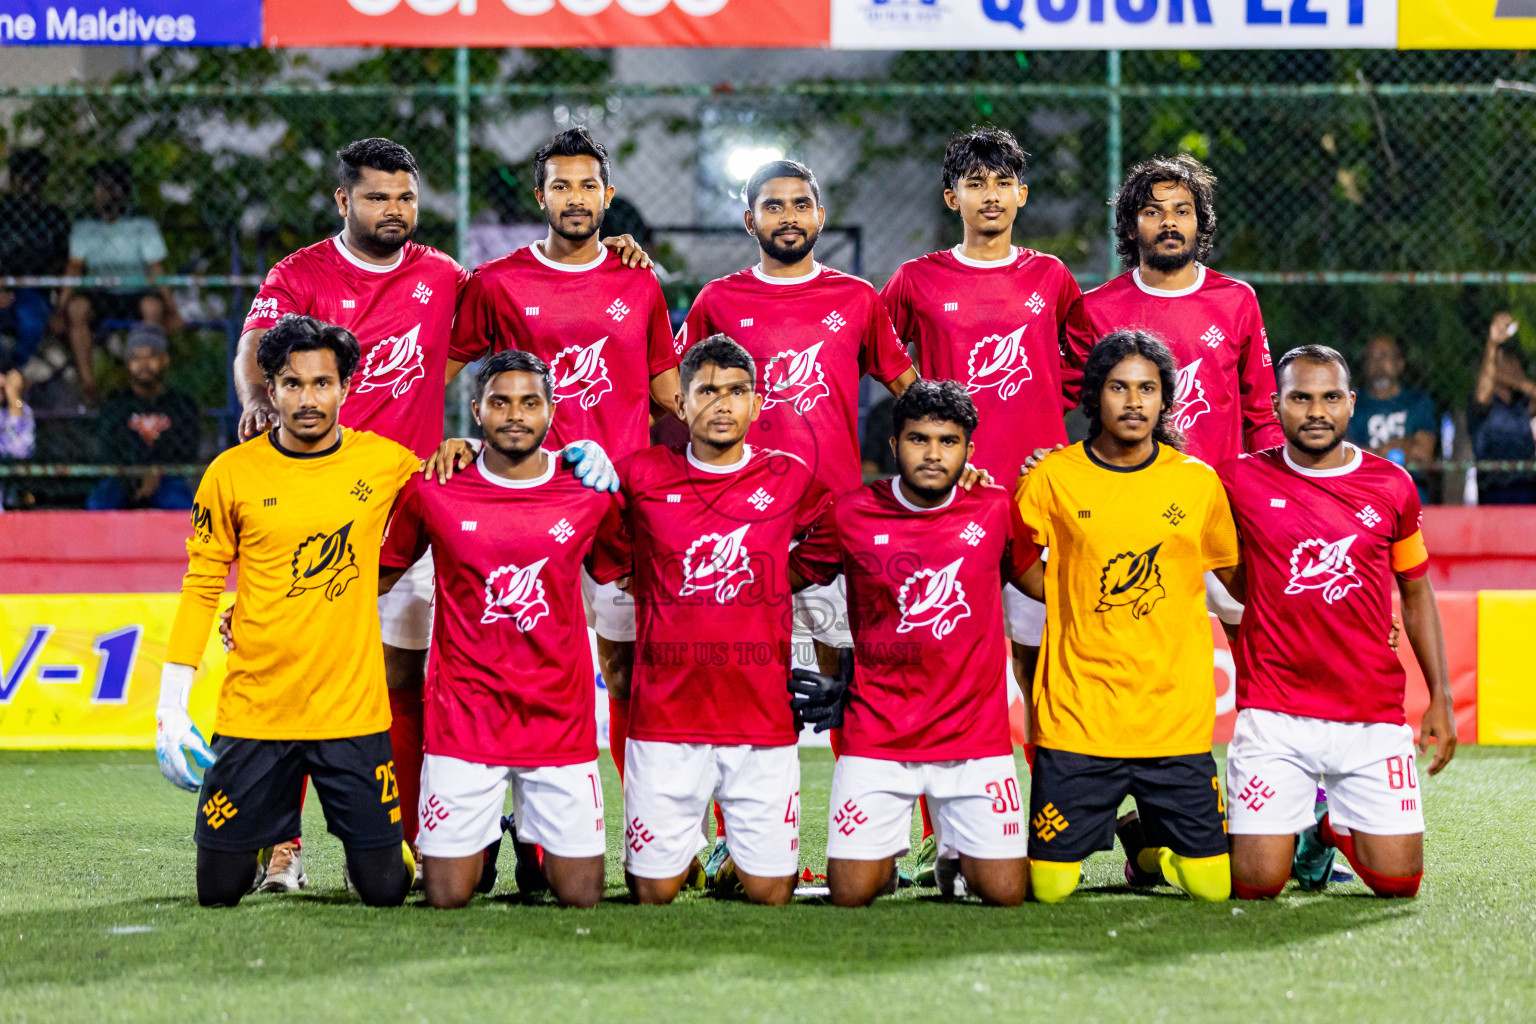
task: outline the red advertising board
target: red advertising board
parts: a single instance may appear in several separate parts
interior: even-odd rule
[[[478,46],[483,47],[826,47],[830,40],[830,8],[828,0],[265,0],[265,44],[271,47],[384,45],[402,47]]]

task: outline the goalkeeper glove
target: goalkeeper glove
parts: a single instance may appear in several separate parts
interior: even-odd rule
[[[216,757],[188,714],[187,707],[195,671],[192,666],[172,663],[163,665],[160,694],[156,715],[156,754],[162,774],[175,786],[191,792],[198,792],[203,780],[191,770],[185,751],[190,751],[197,765],[205,769],[214,764]]]
[[[618,492],[620,483],[616,469],[603,448],[594,440],[580,440],[567,445],[563,451],[564,460],[571,464],[577,479],[585,486],[601,492]]]
[[[799,729],[811,724],[816,734],[842,727],[848,688],[853,675],[854,651],[845,647],[839,651],[839,667],[835,676],[804,669],[793,669],[787,684],[791,697],[790,705]]]

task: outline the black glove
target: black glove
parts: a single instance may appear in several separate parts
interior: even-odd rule
[[[853,675],[854,651],[845,647],[839,651],[839,667],[835,676],[805,669],[793,669],[787,684],[791,697],[790,704],[798,729],[810,723],[816,733],[842,727],[848,688]]]

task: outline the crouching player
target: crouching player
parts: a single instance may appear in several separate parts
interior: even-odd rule
[[[600,535],[592,575],[602,583],[633,573],[638,640],[616,644],[621,658],[633,666],[631,715],[624,775],[626,869],[632,889],[641,904],[667,903],[677,896],[707,840],[700,826],[713,798],[718,802],[731,837],[730,857],[716,874],[717,889],[740,889],[754,903],[783,904],[791,900],[797,871],[800,773],[795,722],[786,688],[793,607],[788,563],[792,542],[805,534],[831,503],[831,495],[797,456],[744,444],[749,427],[762,409],[753,360],[741,346],[720,334],[694,343],[681,360],[679,413],[689,425],[690,439],[685,448],[654,446],[620,461],[622,515],[615,513]]]
[[[1140,808],[1139,841],[1125,841],[1128,874],[1155,872],[1196,899],[1225,900],[1230,894],[1230,870],[1221,792],[1211,748],[1214,719],[1211,676],[1213,643],[1205,605],[1205,573],[1210,570],[1231,587],[1239,557],[1238,538],[1222,483],[1210,467],[1180,451],[1178,434],[1170,426],[1178,370],[1168,348],[1145,331],[1119,331],[1104,338],[1089,353],[1083,371],[1082,406],[1089,423],[1089,440],[1048,456],[1025,479],[1018,500],[1034,544],[1049,548],[1049,559],[1029,575],[1042,574],[1047,621],[1035,688],[1034,719],[1038,746],[1032,774],[1029,851],[1033,895],[1043,903],[1064,900],[1078,884],[1081,860],[1093,852],[1112,848],[1119,804],[1131,794]]]
[[[1378,639],[1390,629],[1392,582],[1401,594],[1404,626],[1429,688],[1431,701],[1422,723],[1419,754],[1438,741],[1431,776],[1453,758],[1456,736],[1441,628],[1420,527],[1420,504],[1414,483],[1400,467],[1343,442],[1353,405],[1348,366],[1332,348],[1307,344],[1281,357],[1276,406],[1286,445],[1228,461],[1218,468],[1243,537],[1247,605],[1238,634],[1238,717],[1227,763],[1234,890],[1239,898],[1270,898],[1279,893],[1292,871],[1294,836],[1343,851],[1359,878],[1379,896],[1414,896],[1423,870],[1423,798],[1415,768],[1415,746],[1403,711],[1405,672],[1392,648]],[[1314,794],[1319,781],[1327,787],[1330,811],[1313,827]],[[1318,878],[1300,880],[1318,889],[1327,881],[1333,858],[1326,856]]]
[[[481,885],[488,847],[499,842],[505,794],[512,788],[518,840],[543,847],[542,871],[561,904],[592,908],[603,896],[605,838],[604,807],[597,758],[594,711],[595,688],[582,605],[580,575],[597,531],[615,498],[557,470],[560,454],[542,448],[554,414],[552,375],[542,359],[510,349],[489,357],[479,370],[472,409],[485,441],[475,465],[441,485],[416,478],[405,488],[390,525],[381,560],[380,594],[386,592],[430,548],[437,576],[430,668],[425,691],[425,741],[418,840],[426,899],[434,908],[463,907]]]
[[[420,465],[411,450],[373,433],[340,428],[336,418],[361,355],[357,340],[345,329],[290,313],[261,337],[257,355],[279,426],[219,455],[202,479],[193,508],[188,568],[170,638],[157,715],[156,747],[163,773],[183,789],[199,788],[182,748],[205,766],[195,830],[197,894],[202,905],[236,905],[253,883],[259,850],[298,836],[305,775],[313,779],[330,830],[342,840],[351,884],[369,906],[398,906],[410,890],[414,869],[403,835],[389,735],[391,721],[376,603],[380,545],[393,501]],[[230,568],[239,559],[232,644],[210,751],[186,714],[187,699]]]
[[[1007,672],[1002,587],[1021,578],[1038,556],[1005,489],[987,485],[965,491],[956,486],[971,454],[978,413],[963,387],[951,381],[916,381],[893,405],[893,441],[900,475],[843,495],[791,557],[799,586],[845,575],[855,652],[852,680],[847,683],[841,752],[834,773],[828,834],[828,882],[835,905],[866,906],[889,886],[896,858],[909,849],[913,804],[927,796],[941,861],[957,857],[968,891],[990,904],[1016,906],[1026,897],[1024,819],[1010,737],[1006,690],[996,682]]]

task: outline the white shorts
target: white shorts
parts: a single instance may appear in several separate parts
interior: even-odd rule
[[[480,764],[446,756],[426,754],[423,762],[419,808],[420,824],[417,843],[422,855],[437,857],[463,857],[478,853],[500,837],[502,816],[507,790],[511,786],[519,841],[540,845],[549,853],[559,857],[580,858],[603,856],[607,847],[601,781],[597,761],[559,766],[513,767]]]
[[[724,816],[731,856],[741,872],[766,879],[796,875],[799,865],[798,836],[800,768],[797,746],[718,745],[639,740],[627,739],[625,782],[625,869],[637,877],[656,879],[676,878],[709,843],[701,827],[712,798],[719,801]]]
[[[1418,782],[1412,730],[1406,725],[1333,721],[1246,708],[1238,713],[1233,737],[1227,751],[1227,794],[1229,830],[1232,834],[1281,835],[1298,833],[1314,824],[1314,801],[1319,781],[1326,787],[1331,822],[1337,827],[1374,835],[1410,835],[1424,832],[1423,793]]]
[[[637,634],[635,601],[615,583],[600,584],[583,568],[580,573],[582,593],[588,625],[602,638],[615,642],[635,642]]]
[[[845,578],[839,575],[831,584],[809,586],[794,595],[793,626],[794,640],[802,642],[806,636],[834,648],[852,648],[854,643],[848,616]]]
[[[1236,626],[1241,622],[1244,606],[1234,599],[1213,572],[1207,571],[1204,575],[1207,610],[1226,624]]]
[[[429,649],[432,632],[435,582],[433,555],[429,550],[401,576],[390,592],[378,597],[378,609],[383,644],[412,651]]]
[[[1032,598],[1010,585],[1006,585],[1003,590],[1003,598],[1006,630],[1013,643],[1034,647],[1041,646],[1046,617],[1046,604]]]
[[[875,860],[904,855],[910,848],[913,807],[919,796],[927,796],[940,858],[967,856],[982,859],[1025,858],[1028,839],[1023,828],[1028,796],[1021,797],[1013,757],[1001,755],[960,761],[904,762],[846,755],[836,761],[832,786],[827,849],[829,859]]]

